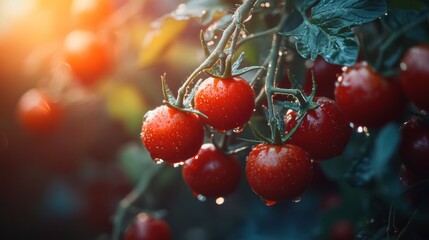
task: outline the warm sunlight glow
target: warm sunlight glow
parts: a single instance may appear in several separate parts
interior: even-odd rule
[[[65,40],[65,48],[72,52],[81,52],[85,49],[87,48],[87,44],[91,42],[94,37],[90,32],[82,31],[73,31],[73,32],[69,34]]]
[[[33,10],[36,4],[36,0],[4,0],[0,1],[0,32],[7,30],[13,23],[21,18],[22,18]]]
[[[80,0],[75,0],[72,5],[71,7],[71,11],[74,12],[81,12],[86,10],[89,9],[93,8],[96,3],[96,1]]]

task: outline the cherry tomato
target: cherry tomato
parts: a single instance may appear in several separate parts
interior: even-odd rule
[[[401,88],[397,79],[386,79],[377,73],[365,62],[361,62],[352,67],[347,69],[338,79],[335,90],[335,99],[339,108],[345,115],[348,120],[359,126],[366,126],[372,128],[378,128],[390,121],[397,119],[403,112],[406,102]]]
[[[83,84],[91,84],[97,81],[101,77],[109,72],[113,65],[113,56],[111,51],[111,47],[100,41],[92,32],[81,30],[76,30],[69,33],[65,38],[63,51],[65,60],[70,66],[72,72],[79,81]]]
[[[340,220],[332,225],[330,229],[330,240],[354,240],[355,238],[355,232],[354,227],[350,221],[346,220]]]
[[[94,29],[102,23],[112,14],[114,10],[113,3],[109,0],[94,0],[90,1],[86,0],[73,0],[71,7],[71,15],[73,26],[79,28]]]
[[[423,124],[419,118],[415,117],[412,118],[401,126],[401,130],[402,138],[399,150],[399,153],[403,163],[409,171],[417,175],[417,179],[421,176],[429,176],[429,125]]]
[[[141,132],[141,138],[142,142],[155,161],[162,160],[172,164],[185,161],[197,154],[204,140],[204,132],[203,125],[195,114],[186,112],[171,108],[165,105],[162,105],[146,113]]]
[[[206,197],[221,197],[229,194],[233,192],[239,184],[241,173],[239,161],[231,155],[225,155],[211,143],[207,143],[202,145],[197,155],[186,161],[183,167],[182,171],[184,179],[195,195],[201,194]]]
[[[168,224],[162,219],[156,218],[149,214],[143,212],[138,214],[136,218],[130,227],[125,231],[124,236],[124,240],[168,240],[172,239],[172,235],[171,230]]]
[[[427,65],[429,61],[429,45],[418,45],[409,49],[404,55],[400,64],[401,68],[401,84],[406,96],[419,107],[426,110],[429,110],[429,100],[428,96],[429,86],[429,69]]]
[[[342,66],[328,63],[323,58],[319,57],[314,61],[312,68],[307,69],[306,80],[304,84],[303,89],[306,94],[310,94],[312,89],[312,72],[313,72],[317,86],[316,91],[316,96],[322,96],[327,97],[331,99],[335,99],[334,93],[335,87],[335,83],[342,72]]]
[[[347,144],[352,132],[353,131],[334,101],[325,97],[316,97],[315,102],[320,105],[315,109],[309,110],[301,124],[289,140],[289,143],[300,146],[308,152],[311,158],[317,161],[321,161],[329,159],[342,154]],[[286,113],[284,118],[286,133],[293,129],[296,125],[298,121],[298,116],[297,112],[291,110]]]
[[[195,104],[195,109],[205,114],[209,118],[201,117],[200,118],[203,122],[211,126],[218,131],[224,131],[242,127],[250,118],[255,107],[254,98],[254,92],[252,88],[243,78],[237,77],[227,79],[215,78],[207,78],[199,87],[194,98]]]
[[[22,95],[18,103],[17,110],[18,115],[18,119],[23,127],[30,132],[36,134],[46,134],[54,132],[57,130],[62,121],[63,115],[63,110],[62,106],[48,95],[48,93],[41,89],[30,89]]]
[[[246,175],[248,183],[255,193],[265,200],[267,205],[271,205],[279,201],[291,200],[295,201],[299,200],[301,196],[306,189],[310,182],[312,177],[312,164],[307,152],[298,146],[289,144],[273,145],[263,143],[258,145],[252,149],[247,158],[246,167]]]

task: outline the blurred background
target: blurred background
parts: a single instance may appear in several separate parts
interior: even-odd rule
[[[2,193],[0,200],[0,234],[2,239],[99,239],[108,236],[112,230],[112,217],[120,200],[130,192],[143,169],[136,173],[134,164],[141,164],[142,157],[135,157],[134,149],[142,148],[139,137],[143,115],[149,109],[162,103],[160,76],[166,72],[172,89],[176,88],[203,56],[195,39],[199,30],[192,26],[187,27],[179,22],[170,26],[175,30],[159,31],[160,27],[152,22],[175,9],[180,2],[168,0],[153,1],[96,0],[92,1],[66,0],[62,1],[42,0],[0,0],[0,188]],[[131,157],[121,157],[121,153],[131,148]],[[50,111],[40,118],[40,111]]]

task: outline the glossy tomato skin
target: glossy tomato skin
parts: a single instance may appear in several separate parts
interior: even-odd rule
[[[420,178],[423,176],[429,176],[429,125],[423,124],[419,118],[413,117],[408,121],[404,123],[401,127],[401,135],[402,135],[399,153],[403,163],[408,170],[416,175],[415,179],[416,178]]]
[[[130,227],[125,231],[124,236],[124,240],[172,240],[172,233],[170,228],[168,224],[162,219],[156,218],[149,214],[144,212],[138,214],[136,218]]]
[[[429,87],[429,69],[427,65],[429,61],[429,45],[418,45],[409,49],[404,55],[401,61],[401,75],[400,73],[401,84],[407,98],[413,102],[419,107],[425,110],[429,110],[429,99],[428,95]]]
[[[97,38],[97,36],[90,31],[80,30],[76,30],[69,33],[65,38],[63,52],[65,61],[70,65],[71,71],[79,82],[85,85],[89,85],[95,82],[110,71],[113,65],[113,55],[111,51],[112,48]]]
[[[378,128],[390,121],[396,120],[403,112],[406,103],[404,95],[397,79],[386,79],[377,73],[365,62],[361,62],[352,67],[346,69],[338,79],[335,90],[335,99],[337,104],[348,120],[358,126],[366,126],[372,128]]]
[[[205,114],[209,118],[201,117],[200,118],[203,122],[211,126],[218,131],[224,131],[242,127],[243,125],[247,123],[251,116],[255,107],[254,98],[254,92],[251,86],[242,78],[236,77],[225,79],[212,77],[203,81],[201,85],[199,86],[194,99],[195,109]]]
[[[312,89],[312,72],[313,72],[317,86],[316,91],[316,96],[322,96],[327,97],[331,99],[335,98],[334,92],[337,79],[342,73],[342,66],[329,63],[322,58],[323,57],[318,57],[314,62],[312,67],[307,70],[306,80],[304,84],[303,89],[306,94],[310,94]]]
[[[71,7],[71,13],[72,23],[75,28],[94,29],[98,27],[114,12],[114,8],[112,0],[94,0],[90,1],[84,0],[73,0]]]
[[[321,161],[329,159],[342,154],[351,136],[352,130],[349,124],[346,120],[336,104],[335,101],[325,97],[317,97],[313,100],[320,106],[307,112],[302,123],[289,140],[288,142],[299,146],[307,151],[312,159],[316,161]],[[297,112],[289,110],[284,117],[286,134],[296,126],[298,116]]]
[[[272,145],[263,143],[254,147],[248,155],[246,165],[246,177],[249,184],[253,191],[267,202],[290,201],[300,199],[310,182],[312,177],[312,163],[307,153],[301,148],[295,145],[288,144],[276,145]]]
[[[63,117],[63,107],[57,102],[53,100],[47,92],[41,89],[30,89],[21,96],[18,103],[17,109],[18,119],[22,126],[28,131],[34,134],[48,134],[56,131],[59,127],[62,121]]]
[[[159,159],[172,164],[175,163],[182,162],[197,154],[204,140],[204,132],[203,125],[195,114],[181,111],[169,107],[165,105],[162,105],[146,113],[142,126],[141,137],[142,142],[151,155],[151,157],[155,160]]]
[[[206,197],[222,197],[231,193],[235,190],[239,183],[241,174],[241,170],[239,162],[236,158],[231,155],[225,155],[211,143],[207,143],[202,145],[197,155],[196,155],[185,162],[182,170],[182,174],[186,183],[191,189],[195,195],[201,194]]]

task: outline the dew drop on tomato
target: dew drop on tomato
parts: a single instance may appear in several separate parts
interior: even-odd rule
[[[225,200],[223,197],[218,197],[215,201],[217,205],[221,205],[224,204]]]
[[[175,168],[177,168],[185,164],[183,163],[185,162],[176,162],[178,163],[174,163],[171,165]]]
[[[164,161],[162,159],[156,158],[155,157],[154,162],[157,164],[162,164]]]
[[[239,134],[237,133],[241,133],[244,129],[244,126],[242,126],[240,127],[235,128],[234,127],[233,132]]]
[[[278,202],[275,201],[264,199],[263,198],[264,203],[268,206],[273,206]]]

